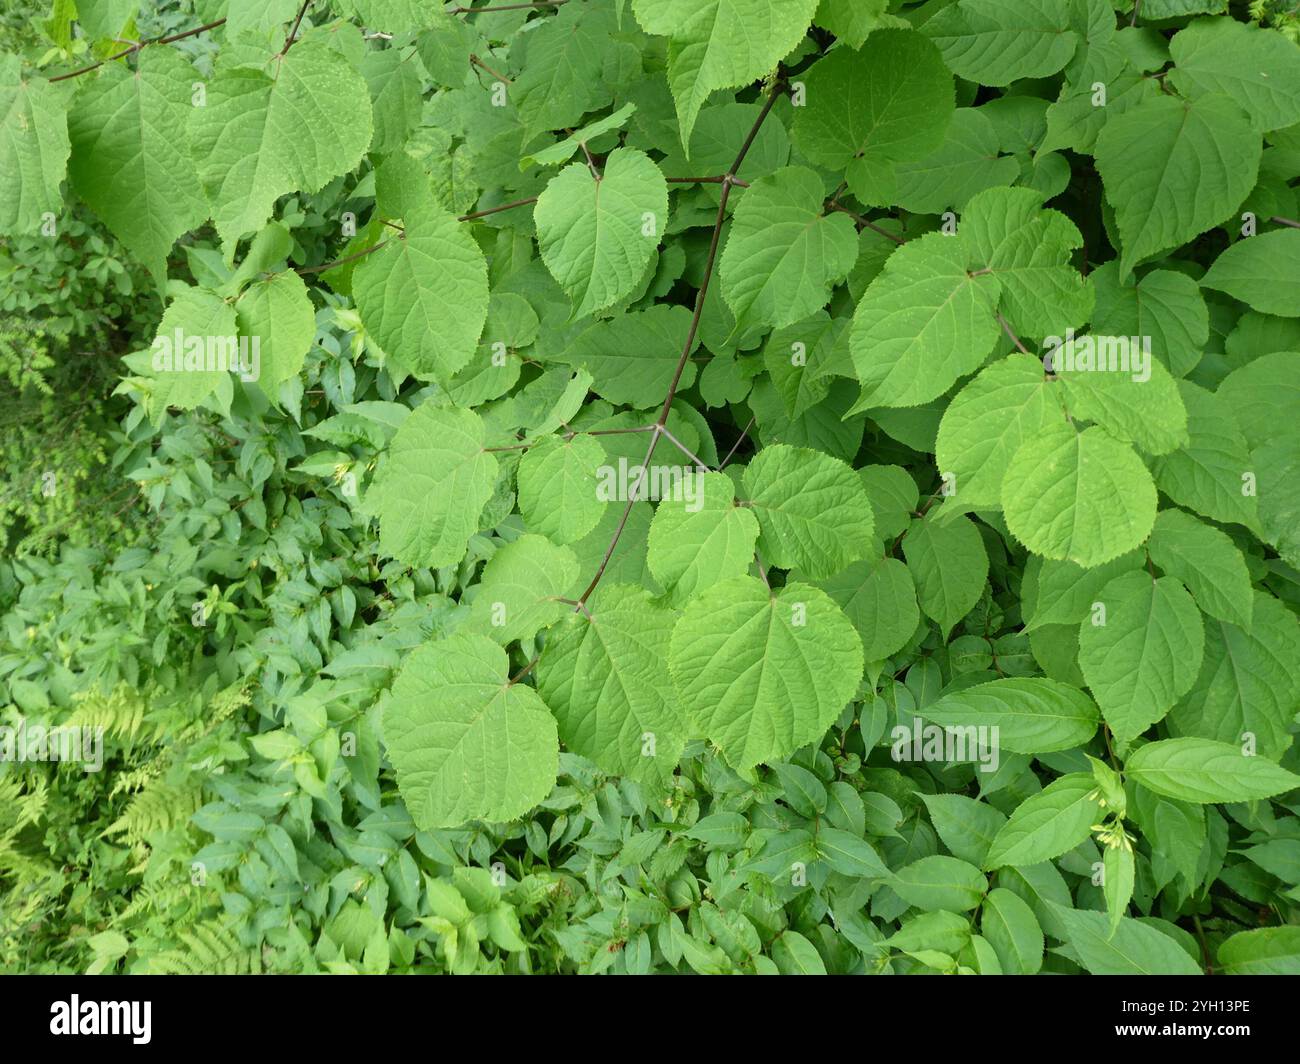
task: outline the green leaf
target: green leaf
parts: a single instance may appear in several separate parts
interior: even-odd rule
[[[211,204],[213,221],[226,247],[226,260],[231,261],[238,238],[261,229],[270,216],[276,199],[289,192],[317,192],[333,178],[357,167],[373,136],[372,112],[367,84],[342,55],[318,38],[297,41],[288,54],[270,60],[266,68],[219,65],[207,85],[205,105],[191,108],[189,132],[194,159]]]
[[[1092,309],[1094,298],[1090,283],[1070,264],[1071,253],[1083,243],[1081,234],[1067,216],[1051,210],[1042,210],[1043,195],[1033,189],[990,188],[971,197],[963,212],[960,237],[967,250],[967,264],[972,273],[989,273],[1001,284],[1001,310],[1019,335],[1046,336],[1084,323]]]
[[[435,567],[456,563],[463,557],[469,537],[478,530],[479,516],[491,496],[497,477],[497,459],[484,450],[486,430],[480,417],[472,411],[423,405],[417,407],[397,431],[382,465],[364,498],[366,509],[380,518],[380,551],[411,565]]]
[[[553,544],[543,536],[528,534],[500,548],[485,565],[472,604],[471,613],[481,631],[502,645],[518,640],[529,640],[541,629],[550,626],[572,611],[572,607],[556,600],[572,593],[578,578],[578,563],[571,549]]]
[[[1199,611],[1183,585],[1171,575],[1156,579],[1139,569],[1119,575],[1099,591],[1098,600],[1106,609],[1081,622],[1079,662],[1084,676],[1108,724],[1121,743],[1128,743],[1161,719],[1194,682],[1202,661],[1204,634]]]
[[[688,732],[686,717],[673,689],[668,667],[670,641],[678,615],[654,603],[646,590],[626,585],[603,585],[584,612],[574,613],[551,632],[538,664],[538,690],[556,716],[561,740],[573,751],[591,759],[608,772],[637,777],[668,776],[676,764]]]
[[[999,138],[993,123],[980,109],[964,107],[955,110],[943,144],[921,158],[900,162],[895,168],[893,184],[880,190],[875,199],[917,213],[935,213],[961,209],[970,198],[984,189],[1011,183],[1017,176],[1020,167],[1014,157],[1000,156]]]
[[[673,632],[670,665],[682,705],[705,734],[737,769],[787,757],[801,746],[819,738],[855,694],[863,669],[861,641],[850,623],[825,593],[808,585],[789,584],[772,592],[757,578],[745,576],[718,583],[688,604]]]
[[[421,830],[458,826],[468,820],[509,820],[522,815],[547,796],[555,782],[559,751],[554,720],[533,688],[508,683],[506,652],[480,635],[459,634],[418,648],[405,661],[383,710],[384,737],[408,811]]]
[[[547,166],[565,164],[586,144],[606,133],[623,128],[636,110],[636,104],[627,103],[609,115],[587,125],[554,144],[523,157],[520,161],[521,170],[534,166]]]
[[[1052,366],[1064,389],[1066,407],[1072,417],[1097,424],[1119,439],[1127,440],[1153,456],[1166,454],[1188,444],[1187,415],[1177,383],[1163,365],[1150,357],[1150,353],[1134,351],[1134,338],[1087,335],[1068,341],[1052,353]]]
[[[938,45],[948,66],[960,77],[988,85],[1007,85],[1020,79],[1045,77],[1062,69],[1070,59],[1078,44],[1078,37],[1070,28],[1068,6],[1055,0],[960,0],[939,11],[922,26],[922,31]]]
[[[767,75],[804,36],[817,9],[819,0],[633,0],[633,11],[639,23],[649,33],[671,37],[668,52],[668,79],[677,108],[682,145],[688,145],[698,113],[710,94],[719,89],[739,87]]]
[[[534,209],[540,251],[547,268],[573,301],[573,318],[580,318],[610,306],[630,294],[642,278],[668,222],[667,185],[658,167],[641,151],[622,147],[608,154],[598,181],[584,162],[568,165],[546,185]]]
[[[512,61],[519,57],[520,72],[508,90],[528,139],[541,131],[575,126],[586,113],[608,106],[612,98],[610,86],[602,75],[612,36],[616,30],[614,14],[609,5],[582,1],[561,6],[555,15],[537,22],[533,32],[519,35],[511,52]]]
[[[0,229],[7,234],[35,236],[46,213],[61,214],[64,208],[60,185],[66,173],[70,151],[67,115],[68,93],[62,85],[55,85],[42,78],[23,79],[22,62],[16,55],[0,55]]]
[[[990,891],[981,909],[981,932],[993,947],[1006,974],[1019,975],[1035,975],[1041,970],[1044,948],[1044,937],[1034,912],[1022,898],[1007,888],[999,886]]]
[[[1230,18],[1205,18],[1194,21],[1174,35],[1168,47],[1175,65],[1169,79],[1179,92],[1193,98],[1204,95],[1218,95],[1231,98],[1248,112],[1256,129],[1266,131],[1291,126],[1300,120],[1300,48],[1281,33]]]
[[[1152,926],[1130,918],[1122,918],[1113,934],[1106,913],[1072,909],[1048,902],[1054,915],[1065,928],[1067,942],[1085,969],[1095,975],[1193,975],[1202,973],[1196,962],[1169,936]]]
[[[1095,732],[1099,719],[1096,706],[1083,692],[1057,681],[1040,677],[1007,677],[952,691],[918,711],[928,720],[945,727],[968,729],[972,727],[996,728],[996,744],[1002,749],[1021,754],[1037,754],[1069,749],[1087,742]]]
[[[916,632],[920,618],[915,585],[906,565],[894,557],[875,560],[859,560],[833,576],[817,583],[844,612],[861,636],[865,661],[876,662],[884,660],[902,648]]]
[[[1071,773],[1060,778],[1022,802],[997,834],[984,861],[984,869],[998,869],[1005,865],[1029,866],[1068,853],[1091,834],[1101,808],[1090,796],[1097,786],[1090,773]]]
[[[922,156],[941,145],[954,108],[953,79],[935,46],[914,31],[887,29],[874,33],[858,53],[845,49],[834,50],[810,69],[805,80],[807,104],[795,111],[794,138],[801,152],[813,163],[843,173],[852,193],[868,203],[882,180],[892,180],[892,163]]]
[[[120,62],[103,66],[79,92],[68,118],[68,135],[73,147],[69,175],[73,186],[123,244],[148,267],[158,283],[166,277],[166,258],[177,238],[207,219],[209,207],[187,147],[186,126],[197,72],[175,51],[166,47],[142,50],[135,72]]]
[[[887,879],[891,874],[874,849],[867,841],[847,831],[831,827],[821,827],[815,838],[815,844],[819,854],[833,870],[843,875],[866,879]]]
[[[1202,286],[1225,292],[1263,313],[1289,317],[1300,317],[1300,293],[1292,281],[1300,270],[1300,229],[1283,229],[1241,239],[1226,249],[1216,260],[1200,282]],[[1299,57],[1300,50],[1291,45]]]
[[[228,404],[233,389],[231,373],[220,368],[220,355],[229,354],[231,345],[237,345],[236,312],[230,305],[212,292],[196,287],[184,287],[168,305],[161,319],[153,345],[150,369],[153,380],[148,387],[149,404],[153,410],[161,410],[169,406],[192,410],[214,393]]]
[[[1207,622],[1203,662],[1193,687],[1168,716],[1169,727],[1176,735],[1200,737],[1235,744],[1251,740],[1258,752],[1269,758],[1281,758],[1293,743],[1290,728],[1300,696],[1300,624],[1293,613],[1270,595],[1255,591],[1250,626],[1245,628],[1219,619]]]
[[[978,529],[970,519],[961,515],[950,520],[940,521],[931,515],[913,521],[902,543],[908,568],[915,582],[918,602],[922,611],[941,625],[945,634],[975,606],[986,586],[989,566],[987,552]]]
[[[1002,504],[1008,528],[1028,549],[1047,558],[1072,561],[1085,568],[1097,566],[1130,550],[1147,538],[1156,515],[1156,491],[1150,475],[1132,448],[1108,436],[1099,426],[1079,432],[1063,421],[1022,446],[1011,458],[1002,487]]]
[[[852,221],[844,214],[824,211],[824,185],[815,172],[802,167],[787,167],[755,180],[736,209],[727,242],[718,265],[723,294],[736,319],[735,332],[759,324],[780,328],[808,318],[827,303],[831,286],[845,278],[858,256],[858,241]]]
[[[1217,395],[1188,382],[1180,382],[1180,390],[1188,415],[1189,446],[1156,459],[1152,468],[1158,488],[1175,502],[1214,520],[1241,524],[1251,528],[1259,526],[1256,495],[1246,493],[1245,473],[1252,471],[1253,465],[1247,443],[1227,403]]]
[[[1148,743],[1129,756],[1125,765],[1126,776],[1155,793],[1176,799],[1200,803],[1246,801],[1273,796],[1300,786],[1300,778],[1263,757],[1246,755],[1240,746],[1200,738],[1177,738]]]
[[[519,464],[518,477],[519,508],[529,528],[561,544],[572,543],[583,538],[599,523],[609,501],[600,498],[598,479],[607,456],[597,437],[576,435],[567,440],[560,437],[549,437],[525,453]]]
[[[860,478],[844,463],[812,449],[778,444],[763,448],[745,470],[742,479],[748,502],[758,520],[761,531],[759,551],[766,563],[788,569],[797,567],[809,578],[818,579],[833,575],[849,564],[874,552],[873,513]]]
[[[1224,940],[1218,947],[1217,958],[1224,975],[1300,975],[1300,927],[1283,926],[1260,928],[1239,932]]]
[[[363,323],[386,354],[420,379],[445,381],[471,361],[486,320],[489,303],[487,270],[483,253],[465,228],[448,212],[428,199],[421,205],[410,204],[403,217],[404,231],[361,260],[353,274],[353,294]]]
[[[1175,376],[1182,377],[1198,363],[1209,334],[1208,311],[1196,282],[1184,274],[1168,270],[1152,270],[1140,278],[1121,282],[1118,260],[1112,260],[1089,274],[1097,297],[1092,319],[1092,332],[1098,336],[1151,337],[1151,353]]]
[[[1158,514],[1147,546],[1152,562],[1165,573],[1180,580],[1188,587],[1200,608],[1209,615],[1246,629],[1250,629],[1254,596],[1245,560],[1229,536],[1179,509],[1170,509]]]
[[[857,308],[850,337],[850,349],[863,394],[851,412],[882,406],[915,406],[942,395],[957,379],[979,368],[992,350],[1001,332],[994,315],[1001,284],[991,274],[973,278],[967,272],[965,248],[961,241],[934,232],[911,241],[890,256],[881,275],[868,288]]]
[[[592,390],[610,402],[642,409],[660,405],[672,382],[690,331],[691,314],[685,307],[657,304],[642,311],[628,312],[606,321],[596,322],[576,337],[565,350],[556,354],[555,360],[586,369],[592,376]],[[684,390],[695,382],[696,368],[693,362],[687,361],[678,386]]]
[[[1063,420],[1064,414],[1038,360],[1028,354],[1016,353],[986,367],[957,393],[943,414],[935,446],[937,467],[953,486],[956,498],[969,508],[995,508],[1000,506],[1002,482],[1012,456],[1023,444],[1038,437],[1052,421]]]
[[[993,839],[1007,820],[1006,815],[990,805],[959,794],[918,794],[925,805],[936,833],[953,855],[974,865],[982,865]]]
[[[1164,95],[1153,97],[1107,121],[1096,141],[1096,163],[1103,180],[1107,200],[1114,210],[1122,246],[1120,270],[1123,277],[1144,258],[1182,245],[1232,215],[1255,185],[1262,139],[1232,100],[1214,94],[1187,101]]]
[[[1088,615],[1102,588],[1118,575],[1142,567],[1141,553],[1134,551],[1094,568],[1084,569],[1071,562],[1046,559],[1041,561],[1037,574],[1036,597],[1031,611],[1026,604],[1027,630],[1038,629],[1048,625],[1068,625],[1075,626]]]
[[[1124,916],[1133,894],[1135,879],[1135,858],[1133,850],[1127,845],[1106,847],[1103,854],[1103,890],[1110,922],[1110,933],[1114,934]]]
[[[988,888],[987,879],[976,866],[953,857],[942,855],[931,855],[913,862],[900,870],[889,882],[890,887],[907,903],[925,911],[940,910],[959,912],[973,910],[980,905]]]
[[[253,283],[242,292],[234,306],[240,335],[256,340],[260,363],[257,380],[264,392],[274,400],[281,383],[298,375],[315,338],[315,311],[305,284],[299,275],[290,270]]]
[[[1258,357],[1230,373],[1220,384],[1216,395],[1220,408],[1229,411],[1252,451],[1276,442],[1281,437],[1289,442],[1295,439],[1299,430],[1292,420],[1300,394],[1300,386],[1294,372],[1296,353],[1274,352]],[[1249,463],[1243,469],[1253,468]]]
[[[696,500],[664,500],[659,503],[649,531],[647,562],[652,573],[666,590],[671,604],[681,605],[695,595],[722,581],[744,575],[753,561],[755,544],[759,533],[759,524],[752,511],[735,505],[734,485],[724,473],[704,473],[697,477]]]
[[[870,33],[880,25],[887,24],[889,16],[885,14],[889,0],[820,0],[814,20],[816,24],[832,33],[840,40],[857,49],[861,48]]]

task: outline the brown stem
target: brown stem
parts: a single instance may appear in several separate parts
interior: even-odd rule
[[[446,14],[472,14],[552,7],[557,7],[567,2],[567,0],[537,0],[537,2],[528,2],[479,7],[479,8],[462,5],[448,10]]]
[[[1269,220],[1274,223],[1293,228],[1300,229],[1300,222],[1292,219],[1280,216],[1271,216]]]
[[[752,416],[736,442],[718,467],[718,471],[721,471],[730,461],[754,425],[756,418]]]
[[[466,221],[484,217],[513,208],[535,203],[539,197],[530,197],[491,208],[459,216],[457,221]]]
[[[476,54],[470,54],[469,59],[471,64],[476,65],[496,78],[500,81],[508,84],[512,84],[512,80],[508,77],[498,72],[484,62]]]
[[[996,317],[1003,330],[1021,352],[1032,356],[1032,352],[1027,349],[1010,325],[1000,312],[995,312]]]
[[[334,267],[346,264],[364,257],[384,246],[391,241],[385,239],[350,256],[315,266],[307,267],[296,267],[294,271],[301,275],[313,274],[326,271]]]
[[[601,181],[602,177],[601,173],[594,159],[589,150],[584,140],[580,145],[593,178],[597,182]]]
[[[121,51],[80,69],[48,79],[51,83],[70,79],[92,71],[110,62],[130,55],[149,45],[172,43],[221,26],[227,21],[224,17],[198,27],[176,34],[154,38],[139,42]]]
[[[282,51],[279,53],[279,57],[283,57],[288,51],[297,38],[297,33],[308,8],[309,8],[313,0],[304,0],[297,14],[297,16],[289,33]]]
[[[757,117],[736,158],[722,182],[722,191],[704,272],[698,292],[691,324],[671,382],[657,420],[637,483],[633,486],[618,525],[593,578],[579,598],[579,602],[585,605],[602,578],[625,529],[632,508],[649,469],[658,441],[662,437],[681,378],[694,346],[707,294],[715,266],[730,193],[735,184],[735,175],[743,163],[763,123],[785,88],[784,78],[778,78],[761,112]]]
[[[905,239],[891,233],[862,216],[831,200],[827,205],[829,209],[845,214],[864,227],[888,239],[901,246],[906,243]]]

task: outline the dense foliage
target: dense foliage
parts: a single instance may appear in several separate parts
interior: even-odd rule
[[[1300,417],[1300,23],[1289,4],[1196,0],[596,0],[460,5],[404,0],[61,0],[0,20],[0,368],[7,390],[0,508],[0,726],[75,728],[104,736],[103,767],[35,760],[0,764],[0,969],[98,972],[1300,972]]]

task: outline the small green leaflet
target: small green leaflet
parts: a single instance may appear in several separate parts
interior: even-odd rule
[[[568,547],[557,546],[541,535],[527,534],[499,549],[486,564],[471,609],[477,629],[503,645],[513,641],[530,639],[542,628],[551,626],[573,608],[558,600],[573,593],[579,576],[577,558]]]
[[[1156,493],[1150,474],[1132,449],[1095,426],[1080,432],[1061,420],[1034,440],[1025,442],[1011,458],[1002,487],[1003,509],[1009,530],[1032,551],[1047,558],[1072,561],[1087,569],[1127,552],[1147,538],[1156,516]]]
[[[865,660],[869,662],[882,661],[902,648],[915,635],[920,617],[916,589],[907,565],[894,557],[856,561],[838,573],[817,583],[840,607],[861,635]]]
[[[1122,918],[1113,934],[1107,914],[1069,908],[1049,902],[1053,915],[1065,926],[1067,942],[1085,969],[1094,975],[1193,975],[1202,973],[1196,961],[1170,937],[1151,925],[1129,918]]]
[[[1141,747],[1127,758],[1125,765],[1126,776],[1156,793],[1180,800],[1202,803],[1247,801],[1283,793],[1300,786],[1300,778],[1263,757],[1244,753],[1241,746],[1206,739],[1180,738],[1153,742]]]
[[[570,164],[549,182],[533,209],[541,254],[547,268],[573,300],[573,318],[581,318],[612,305],[629,294],[643,276],[668,222],[667,185],[659,168],[640,150],[621,148],[609,153],[598,181],[585,162]]]
[[[957,393],[943,414],[936,443],[936,461],[941,474],[950,477],[958,498],[969,508],[1000,507],[1001,487],[1010,459],[1023,443],[1037,438],[1050,421],[1061,420],[1065,415],[1044,374],[1042,363],[1030,355],[1016,353],[986,367]]]
[[[1246,732],[1252,736],[1258,753],[1271,758],[1280,758],[1292,744],[1290,729],[1300,694],[1300,624],[1295,615],[1271,595],[1255,591],[1249,628],[1207,617],[1203,663],[1193,687],[1167,718],[1173,734],[1239,743]]]
[[[1006,974],[1036,975],[1041,970],[1044,948],[1044,936],[1034,912],[1027,902],[1007,888],[999,886],[990,891],[981,908],[981,932],[993,947]]]
[[[428,199],[421,205],[409,204],[403,217],[404,231],[358,263],[353,275],[353,292],[362,321],[385,353],[415,376],[445,381],[471,361],[487,316],[489,297],[487,270],[483,253],[465,228],[450,213]]]
[[[669,665],[684,709],[738,770],[761,762],[781,759],[820,736],[855,694],[863,669],[861,641],[849,621],[825,593],[808,585],[790,584],[771,592],[758,578],[744,576],[718,583],[689,602],[673,632]]]
[[[918,603],[925,614],[938,622],[946,633],[974,607],[986,585],[989,566],[987,552],[977,526],[967,517],[961,516],[941,522],[932,516],[913,520],[902,544],[908,567],[915,582]]]
[[[552,631],[538,665],[538,690],[557,718],[560,737],[567,747],[594,760],[610,773],[640,777],[669,775],[677,762],[689,728],[677,699],[668,669],[669,646],[678,615],[654,602],[646,590],[625,585],[603,585],[585,612],[574,613]]]
[[[421,830],[457,826],[473,819],[506,820],[522,815],[543,800],[552,788],[558,765],[558,744],[555,721],[535,689],[508,681],[506,652],[482,635],[457,634],[414,650],[404,663],[382,712],[384,737],[408,810]]]
[[[1152,562],[1168,575],[1178,578],[1188,587],[1200,608],[1208,614],[1246,629],[1250,628],[1254,596],[1245,560],[1230,538],[1216,528],[1181,510],[1169,509],[1158,514],[1147,546]]]
[[[1120,273],[1126,277],[1133,266],[1149,256],[1179,246],[1225,220],[1238,208],[1255,184],[1262,143],[1243,112],[1228,98],[1212,94],[1188,101],[1162,95],[1153,97],[1107,121],[1096,143],[1096,163],[1103,180],[1107,200],[1114,210],[1122,246]]]
[[[874,33],[857,54],[846,49],[835,50],[813,67],[806,78],[807,105],[795,112],[794,139],[805,156],[814,163],[845,174],[850,190],[861,200],[870,204],[881,181],[891,181],[893,163],[927,153],[941,145],[954,108],[953,80],[934,45],[913,31],[887,29]],[[883,168],[885,175],[873,173]]]
[[[804,167],[787,167],[755,180],[737,207],[719,269],[723,293],[736,318],[735,333],[758,323],[780,328],[809,317],[828,302],[830,287],[847,276],[859,253],[853,222],[844,214],[824,211],[824,189],[820,176]]]
[[[1087,742],[1095,732],[1099,721],[1097,708],[1083,692],[1060,682],[1043,677],[1008,677],[953,691],[920,711],[925,718],[938,725],[955,728],[988,727],[997,729],[997,746],[1014,753],[1035,754],[1067,749]]]
[[[990,354],[1001,331],[994,315],[1001,285],[993,275],[970,277],[966,263],[966,250],[961,240],[933,232],[904,245],[889,258],[884,270],[866,291],[855,313],[849,348],[864,391],[851,412],[882,406],[915,406],[942,395],[958,378],[977,369]]]
[[[1217,959],[1225,974],[1238,975],[1300,975],[1300,928],[1292,926],[1258,928],[1239,932],[1224,940],[1218,948]]]
[[[779,60],[803,38],[818,7],[818,0],[633,0],[632,10],[641,26],[649,33],[670,37],[668,56],[668,77],[677,109],[683,145],[688,145],[698,113],[712,91],[741,86],[772,72]]]
[[[785,569],[798,567],[807,577],[818,579],[833,575],[851,562],[867,556],[873,549],[873,512],[860,478],[844,463],[815,450],[778,444],[763,448],[743,473],[743,486],[748,497],[745,501],[757,517],[761,531],[759,550],[765,562]]]
[[[667,591],[670,602],[680,606],[693,596],[721,581],[744,575],[753,561],[755,544],[759,533],[759,523],[751,510],[735,505],[734,486],[725,473],[704,473],[697,476],[698,506],[693,499],[665,499],[658,504],[649,532],[647,561],[651,571]]]
[[[239,334],[257,342],[259,361],[257,380],[264,392],[274,400],[280,383],[297,377],[315,337],[315,313],[306,286],[298,274],[288,271],[251,283],[234,303]]]
[[[455,563],[462,559],[468,538],[478,530],[479,516],[493,491],[497,473],[497,459],[484,450],[486,430],[480,417],[472,411],[424,405],[417,408],[396,433],[384,462],[364,498],[366,509],[379,517],[381,550],[411,565],[433,567]]]
[[[1263,313],[1289,317],[1300,317],[1300,293],[1294,279],[1300,271],[1300,230],[1287,228],[1239,240],[1222,253],[1200,282],[1202,286],[1225,292]]]
[[[979,906],[988,888],[987,880],[977,867],[954,857],[943,855],[930,855],[907,865],[890,878],[889,885],[903,900],[925,911],[940,910],[963,912],[975,909]]]
[[[549,437],[526,452],[520,462],[518,474],[519,508],[529,528],[563,545],[583,538],[596,527],[604,513],[608,500],[601,500],[599,477],[607,456],[597,436],[576,435],[567,440],[560,437]]]
[[[1069,25],[1068,5],[1054,0],[959,0],[938,12],[922,26],[922,31],[938,45],[949,67],[960,77],[987,85],[1005,85],[1020,79],[1045,77],[1062,69],[1074,53],[1079,40]]]
[[[1059,778],[1020,804],[994,837],[984,863],[985,869],[996,869],[1006,865],[1029,866],[1053,859],[1071,850],[1090,837],[1092,826],[1100,816],[1100,806],[1092,796],[1096,785],[1091,773],[1072,773]]]
[[[1096,608],[1080,625],[1079,665],[1108,724],[1121,744],[1130,742],[1163,717],[1194,682],[1201,665],[1204,637],[1200,612],[1182,584],[1170,575],[1156,579],[1139,569],[1117,576],[1097,593],[1103,612]]]

